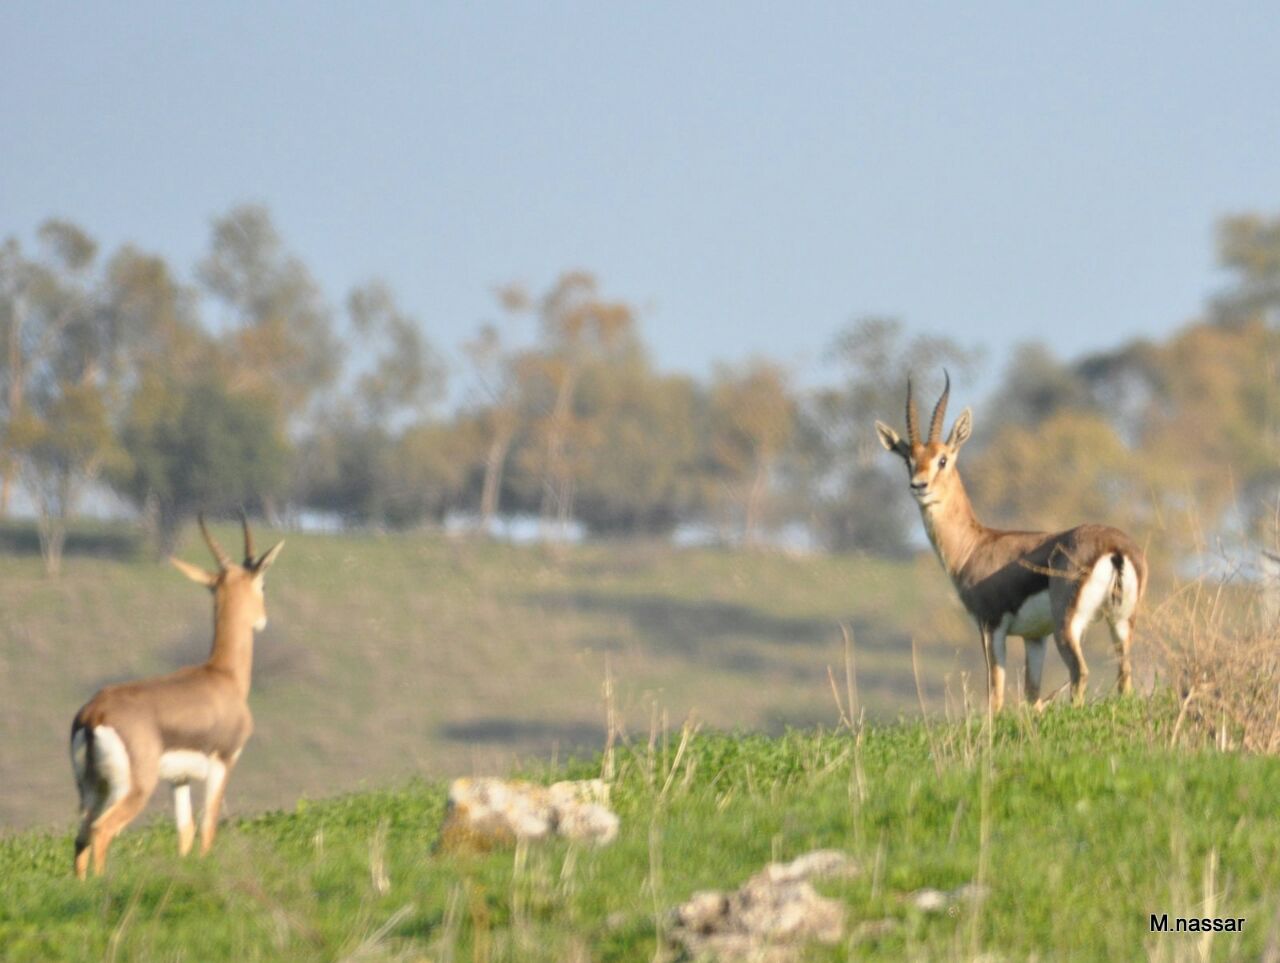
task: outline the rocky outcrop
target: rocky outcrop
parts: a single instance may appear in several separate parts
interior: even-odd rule
[[[609,786],[602,780],[566,781],[547,786],[527,782],[492,778],[459,778],[450,785],[445,815],[440,837],[440,847],[447,851],[471,850],[482,851],[523,840],[537,840],[558,836],[599,845],[607,844],[617,838],[619,818],[609,807]]]
[[[818,850],[785,864],[771,863],[733,892],[701,891],[668,913],[666,932],[669,960],[757,961],[775,963],[799,959],[808,943],[834,944],[841,939],[846,927],[846,907],[839,901],[821,896],[812,885],[813,880],[853,876],[859,869],[848,855],[834,850]]]

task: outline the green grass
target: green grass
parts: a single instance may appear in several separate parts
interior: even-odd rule
[[[770,858],[790,858],[817,847],[844,848],[864,866],[859,877],[823,888],[847,902],[853,922],[896,920],[892,932],[817,953],[815,958],[1080,959],[1191,958],[1199,948],[1193,937],[1148,934],[1148,914],[1203,915],[1206,888],[1216,901],[1216,915],[1248,918],[1243,935],[1218,934],[1205,948],[1213,959],[1257,958],[1268,941],[1280,902],[1274,883],[1280,876],[1280,760],[1169,747],[1176,707],[1163,699],[1099,701],[1082,710],[1054,708],[1041,717],[1011,711],[989,730],[981,719],[867,726],[856,739],[847,731],[798,730],[779,735],[697,734],[676,766],[678,732],[638,741],[619,750],[615,798],[623,829],[615,845],[597,850],[556,843],[471,857],[432,853],[443,806],[443,783],[426,782],[335,798],[227,824],[210,859],[178,861],[172,829],[156,825],[120,837],[106,879],[81,884],[70,877],[70,834],[33,832],[0,840],[0,944],[7,958],[248,960],[361,958],[646,960],[652,956],[663,911],[700,888],[733,888]],[[919,887],[951,888],[975,879],[991,888],[984,903],[954,914],[920,914],[904,897]],[[381,851],[390,891],[378,892],[370,867]],[[596,774],[599,762],[577,763],[543,776]]]

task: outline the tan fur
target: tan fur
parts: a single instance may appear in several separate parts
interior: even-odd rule
[[[989,709],[997,713],[1003,706],[1005,638],[1025,603],[1042,592],[1048,593],[1054,639],[1070,673],[1074,701],[1083,701],[1088,672],[1081,647],[1082,625],[1100,615],[1108,620],[1119,659],[1119,690],[1127,693],[1131,688],[1129,649],[1138,604],[1145,588],[1146,566],[1143,552],[1127,534],[1108,526],[1088,524],[1057,533],[1000,530],[986,527],[977,519],[956,466],[960,448],[971,434],[972,417],[968,408],[959,416],[946,442],[939,440],[950,382],[934,411],[928,440],[920,442],[908,383],[908,440],[901,439],[894,430],[880,421],[875,424],[883,446],[903,458],[927,535],[965,607],[978,625],[988,668]],[[1124,570],[1118,567],[1099,606],[1087,612],[1078,612],[1087,580],[1102,560],[1118,558],[1131,567],[1137,590],[1131,601],[1123,596]],[[1043,637],[1025,636],[1028,649],[1026,688],[1028,700],[1038,701]]]
[[[83,822],[76,840],[76,875],[85,878],[91,850],[95,873],[102,873],[111,840],[142,811],[161,777],[161,756],[182,749],[210,758],[201,831],[201,853],[207,853],[213,841],[226,778],[252,732],[253,724],[247,701],[250,688],[255,628],[266,622],[263,576],[283,546],[281,542],[260,557],[253,558],[251,536],[245,522],[246,557],[244,565],[232,563],[200,523],[220,568],[214,573],[176,559],[170,561],[189,578],[212,589],[214,600],[214,636],[209,658],[203,663],[165,675],[103,688],[77,712],[72,727],[73,759],[81,795]],[[95,771],[94,732],[107,726],[123,744],[127,757],[128,785],[113,803],[105,774]],[[194,833],[188,807],[176,807],[181,854],[190,850]],[[85,746],[81,762],[76,746]],[[187,785],[184,776],[175,785]]]

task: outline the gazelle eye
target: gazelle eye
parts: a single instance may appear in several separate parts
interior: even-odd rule
[[[946,468],[948,461],[946,454],[940,457],[938,463],[938,467],[940,470]]]

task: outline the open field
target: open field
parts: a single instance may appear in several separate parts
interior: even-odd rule
[[[698,735],[676,764],[677,733],[619,752],[615,801],[623,821],[619,841],[601,851],[558,842],[468,857],[432,853],[444,801],[443,784],[427,781],[332,799],[230,823],[207,861],[176,859],[172,829],[158,825],[120,837],[106,879],[80,884],[69,875],[69,836],[34,831],[0,840],[0,944],[18,958],[635,960],[652,958],[664,910],[702,888],[733,888],[765,862],[829,846],[849,851],[864,868],[855,879],[821,887],[846,901],[854,925],[849,940],[813,958],[954,959],[1256,959],[1277,935],[1280,760],[1170,745],[1177,707],[1171,700],[1105,700],[1080,711],[1057,707],[1040,717],[1013,711],[991,731],[980,721],[873,725],[856,738],[847,730],[792,732],[782,737]],[[1244,917],[1242,934],[1153,935],[1147,931],[1150,913]],[[988,887],[987,899],[954,913],[924,914],[905,899],[919,887],[951,888],[970,882]],[[570,764],[574,776],[598,773],[597,762]],[[888,919],[890,929],[877,934],[859,924]]]
[[[854,628],[860,700],[874,718],[919,713],[910,642],[915,637],[926,700],[940,708],[946,688],[959,695],[965,672],[983,689],[978,643],[931,556],[906,564],[845,557],[801,558],[618,543],[575,547],[558,556],[540,549],[421,536],[292,536],[269,580],[270,624],[259,640],[251,702],[258,725],[229,789],[229,814],[241,815],[415,775],[430,779],[507,769],[515,759],[544,759],[603,744],[605,670],[615,679],[615,703],[625,730],[643,737],[664,714],[675,727],[691,712],[710,726],[778,732],[784,726],[836,720],[826,667],[843,677],[842,620]],[[75,800],[65,742],[73,712],[103,683],[167,670],[205,657],[211,633],[209,598],[167,566],[143,555],[126,529],[92,529],[73,540],[64,577],[52,581],[42,576],[31,531],[0,529],[0,637],[0,830],[73,823]],[[1113,676],[1104,632],[1090,646],[1096,688],[1104,691]],[[184,556],[205,564],[203,545],[191,538]],[[1051,654],[1046,682],[1064,678],[1060,662]],[[1020,650],[1011,645],[1011,681],[1019,679]],[[229,546],[238,536],[228,527],[219,531]]]

